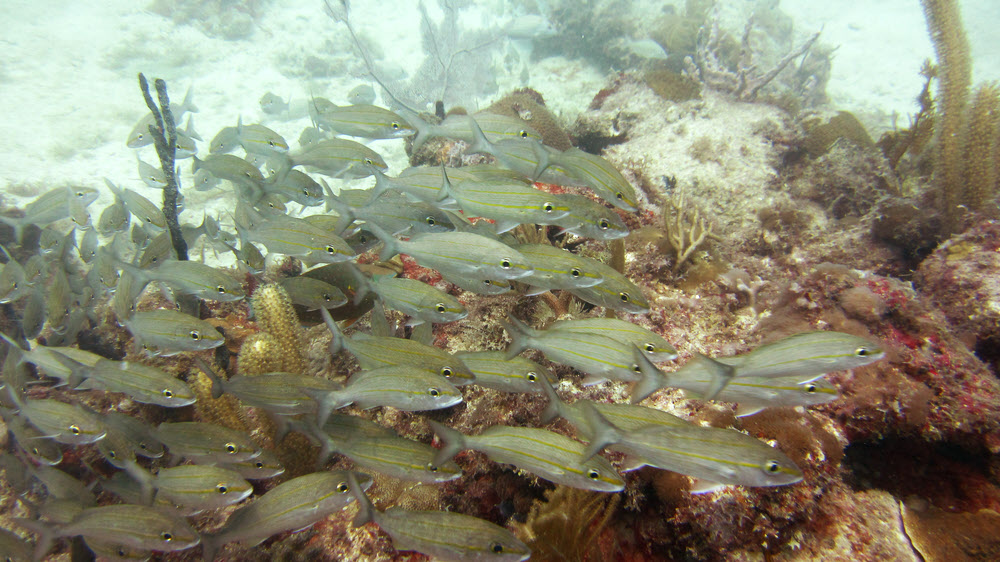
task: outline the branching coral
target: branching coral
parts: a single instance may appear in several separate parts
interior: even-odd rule
[[[791,61],[807,52],[819,36],[818,32],[814,34],[802,44],[787,54],[770,70],[762,75],[753,60],[753,50],[750,44],[750,34],[753,28],[753,18],[747,22],[742,36],[740,50],[735,69],[726,64],[721,55],[723,34],[719,31],[718,18],[714,18],[706,33],[704,27],[700,33],[699,43],[694,59],[686,56],[685,63],[687,75],[699,80],[709,88],[729,94],[740,100],[751,101],[755,99],[763,87],[776,78],[778,74],[788,66]]]
[[[675,260],[672,270],[675,274],[685,262],[691,258],[694,253],[710,239],[717,241],[721,239],[712,231],[712,226],[700,212],[697,208],[686,205],[683,195],[679,194],[667,203],[668,209],[663,210],[663,228],[645,227],[640,230],[639,238],[652,242],[662,251],[669,251],[674,254]]]
[[[254,374],[265,372],[278,371],[293,373],[305,373],[305,363],[301,353],[302,347],[302,337],[301,328],[290,298],[285,290],[278,283],[261,286],[255,293],[251,302],[252,309],[262,331],[269,335],[256,338],[249,338],[240,352],[240,370],[253,366],[244,364],[243,359],[249,356],[267,365],[274,363],[281,368],[262,371],[257,370]]]

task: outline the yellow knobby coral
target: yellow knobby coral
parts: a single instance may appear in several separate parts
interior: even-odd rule
[[[305,362],[302,356],[303,340],[301,327],[289,296],[281,286],[276,284],[268,284],[257,289],[251,301],[253,312],[262,331],[270,335],[273,339],[280,368],[275,370],[292,373],[305,373]],[[267,345],[263,350],[269,352],[271,346]]]

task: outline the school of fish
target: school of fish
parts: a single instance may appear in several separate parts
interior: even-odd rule
[[[736,403],[741,416],[772,406],[809,406],[837,399],[837,391],[822,375],[870,364],[886,355],[877,343],[845,333],[822,331],[797,334],[732,357],[695,356],[682,367],[666,371],[655,364],[679,357],[665,338],[627,319],[651,310],[641,288],[609,265],[551,244],[521,242],[510,232],[521,225],[549,225],[552,238],[610,241],[629,234],[622,217],[642,206],[634,188],[609,161],[576,148],[560,152],[543,144],[539,133],[520,120],[488,113],[453,115],[435,124],[410,111],[377,107],[366,87],[341,106],[318,96],[308,100],[314,126],[302,132],[296,147],[270,127],[238,118],[201,147],[189,115],[197,111],[189,91],[173,115],[189,118],[179,133],[177,157],[191,162],[192,190],[217,190],[231,201],[231,214],[183,226],[186,244],[234,254],[239,273],[175,257],[163,211],[144,194],[105,181],[114,202],[90,218],[100,187],[59,187],[37,197],[19,217],[0,216],[17,238],[0,271],[0,301],[16,312],[15,331],[1,335],[5,352],[0,412],[18,452],[0,456],[10,484],[24,492],[35,479],[46,489],[45,502],[16,523],[36,536],[33,547],[9,531],[0,532],[0,550],[10,559],[42,559],[60,539],[80,536],[99,557],[135,560],[201,545],[204,560],[213,560],[231,541],[253,546],[280,532],[306,528],[353,503],[359,506],[355,526],[374,521],[398,548],[450,560],[526,560],[531,551],[503,526],[449,511],[376,510],[366,495],[373,472],[412,482],[438,484],[462,477],[454,456],[468,449],[556,484],[611,494],[625,489],[624,473],[646,465],[691,476],[695,493],[725,485],[782,486],[802,481],[802,473],[782,451],[736,430],[702,426],[638,403],[663,388],[677,388],[702,399]],[[319,312],[331,334],[330,354],[349,353],[361,366],[343,384],[304,372],[220,378],[209,360],[226,338],[212,323],[171,307],[137,307],[143,292],[156,285],[170,304],[184,297],[227,303],[248,299],[247,275],[261,278],[268,255],[295,257],[312,270],[279,283],[294,303]],[[155,425],[122,413],[94,411],[72,392],[49,399],[39,385],[115,393],[162,409],[186,408],[197,400],[190,384],[142,358],[196,355],[216,397],[227,394],[270,415],[282,434],[299,432],[321,448],[315,471],[255,494],[252,482],[280,478],[285,468],[241,431],[198,421],[165,421]],[[409,412],[445,409],[460,403],[467,384],[508,392],[545,394],[549,401],[543,423],[562,416],[577,430],[574,438],[543,427],[492,426],[474,436],[429,420],[440,447],[406,438],[342,408],[394,408]],[[462,322],[469,313],[468,300],[514,291],[527,298],[550,291],[566,292],[591,305],[619,313],[620,318],[587,315],[538,329],[511,315],[501,322],[512,341],[506,350],[466,350],[455,355],[431,344],[432,324]],[[383,158],[361,141],[346,139],[412,139],[416,147],[438,136],[466,142],[468,151],[490,155],[495,164],[455,168],[412,167],[391,175]],[[563,400],[557,391],[570,389],[544,366],[520,355],[530,349],[581,374],[583,386],[615,381],[633,384],[631,405]],[[127,360],[114,360],[80,348],[77,338],[109,314],[131,334],[135,350]],[[403,254],[444,277],[437,286],[403,276],[365,273],[357,259],[375,248],[381,261]],[[79,480],[57,467],[75,447],[95,447],[110,467]],[[372,333],[347,333],[334,316],[350,307],[372,310]],[[239,505],[214,531],[197,531],[189,518],[199,513]],[[404,314],[415,335],[408,340],[387,335],[385,309]],[[163,189],[164,173],[137,156],[139,178],[149,189]],[[149,114],[135,126],[125,143],[136,150],[151,143]],[[277,117],[290,103],[270,92],[261,98],[262,113]],[[369,177],[375,181],[368,190],[339,190],[329,183]],[[335,454],[350,459],[359,471],[325,470]],[[38,228],[38,250],[23,258],[30,227]],[[121,501],[98,506],[92,482]],[[599,454],[606,449],[626,455],[617,465]],[[544,183],[577,188],[573,194],[547,190]]]

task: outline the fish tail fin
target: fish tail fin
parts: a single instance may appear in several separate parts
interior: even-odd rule
[[[631,395],[631,403],[637,404],[658,390],[668,385],[669,379],[660,369],[656,367],[644,352],[636,346],[633,346],[633,358],[638,366],[640,371],[640,379],[633,387]]]
[[[197,157],[197,155],[192,155],[192,173],[196,173],[203,167],[204,161]],[[112,185],[108,182],[109,187]],[[117,191],[116,194],[117,196]]]
[[[9,226],[14,230],[14,240],[20,243],[22,239],[23,230],[27,223],[23,222],[23,219],[10,217],[7,217],[0,215],[0,221]]]
[[[554,386],[542,377],[541,384],[543,392],[549,400],[549,403],[542,412],[541,417],[541,421],[546,424],[551,422],[559,417],[563,417],[564,409],[566,405],[558,395],[555,390]]]
[[[57,537],[59,537],[59,531],[63,525],[43,521],[33,518],[14,518],[13,521],[20,526],[29,530],[38,536],[33,553],[33,560],[42,560],[52,548]]]
[[[344,390],[328,390],[306,389],[302,391],[317,402],[316,425],[319,429],[325,425],[333,411],[349,404],[350,400],[344,400]]]
[[[392,187],[389,177],[380,169],[376,166],[366,164],[375,178],[375,184],[371,189],[371,196],[366,204],[374,201],[383,193]]]
[[[211,394],[213,399],[219,399],[222,395],[224,391],[221,379],[219,377],[211,366],[202,358],[196,358],[196,362],[199,368],[209,379],[211,383]]]
[[[469,124],[473,134],[473,142],[467,152],[474,153],[484,153],[492,155],[495,155],[496,150],[494,144],[487,139],[481,128],[472,116],[468,116]]]
[[[411,111],[407,108],[397,108],[397,112],[412,126],[416,131],[412,145],[412,150],[415,151],[421,147],[426,141],[434,136],[434,126],[422,118],[418,113]]]
[[[202,556],[203,562],[213,562],[222,544],[218,538],[214,534],[208,533],[203,533],[201,536]]]
[[[351,493],[354,497],[358,505],[358,512],[353,521],[353,525],[356,527],[363,525],[374,520],[375,514],[375,508],[359,484],[353,471],[348,471],[348,482]]]
[[[619,429],[606,419],[597,409],[592,402],[585,400],[580,402],[583,408],[585,418],[590,426],[590,441],[581,458],[581,462],[585,462],[602,451],[608,445],[619,442],[624,438]]]
[[[85,380],[90,376],[90,368],[79,362],[57,353],[52,355],[56,361],[71,371],[66,383],[70,389],[75,389]]]
[[[371,320],[370,320],[372,335],[378,337],[391,337],[393,330],[386,315],[385,308],[380,298],[374,302],[371,314]]]
[[[199,112],[199,108],[194,104],[193,99],[193,86],[189,86],[186,92],[182,102],[179,109],[178,115],[179,115],[185,112],[191,113],[195,113]]]
[[[195,130],[193,122],[193,115],[188,115],[185,128],[182,132],[189,137],[196,140],[200,141],[204,140],[196,130]]]
[[[533,172],[533,180],[537,181],[540,177],[551,164],[549,153],[538,139],[531,139],[533,150],[538,162]]]
[[[124,462],[123,470],[134,480],[140,485],[140,497],[142,505],[152,505],[154,497],[155,489],[154,479],[153,475],[136,462],[131,460]]]
[[[509,360],[531,347],[531,340],[535,338],[539,332],[519,320],[512,315],[508,315],[507,321],[501,321],[501,325],[506,329],[512,341],[510,346],[507,351],[505,358]]]
[[[401,253],[398,248],[398,240],[374,222],[369,222],[365,224],[370,231],[383,242],[383,247],[379,255],[379,260],[387,261],[397,254]]]
[[[736,368],[716,360],[700,354],[695,354],[695,360],[700,362],[704,366],[711,377],[709,384],[704,393],[703,400],[714,400],[730,382],[734,377],[736,373]]]
[[[324,322],[332,335],[332,339],[329,345],[329,350],[332,356],[333,355],[341,351],[344,347],[344,338],[343,334],[329,312],[325,307],[320,307],[320,313]]]
[[[451,459],[461,451],[468,448],[466,442],[465,435],[458,431],[432,420],[428,420],[429,424],[442,443],[442,448],[438,450],[433,461],[436,466],[440,466]]]

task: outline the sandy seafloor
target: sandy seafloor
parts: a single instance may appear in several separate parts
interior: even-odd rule
[[[195,128],[208,141],[221,127],[234,124],[239,115],[247,122],[261,121],[294,141],[308,120],[271,119],[260,111],[258,100],[267,90],[292,98],[293,106],[304,103],[310,90],[338,102],[361,78],[308,78],[304,69],[309,56],[323,57],[348,47],[345,28],[324,16],[320,0],[291,0],[263,3],[246,39],[227,40],[207,35],[195,25],[177,24],[146,9],[152,2],[122,0],[79,2],[8,0],[0,4],[0,15],[4,23],[0,61],[0,189],[12,204],[22,204],[47,187],[78,183],[101,188],[102,198],[91,208],[97,212],[111,201],[101,178],[138,190],[156,201],[159,195],[138,180],[133,153],[123,141],[145,109],[136,82],[136,72],[166,79],[176,103],[191,86],[200,111],[195,117]],[[821,41],[837,47],[828,89],[832,107],[858,113],[876,138],[897,116],[902,126],[914,109],[913,99],[921,84],[917,71],[922,61],[933,56],[920,6],[914,0],[886,0],[878,2],[787,0],[780,5],[793,19],[800,38],[822,28]],[[412,72],[422,60],[416,3],[402,0],[393,3],[353,1],[353,21],[360,32],[380,42],[387,63]],[[605,82],[608,73],[580,61],[553,57],[536,62],[529,85],[544,94],[550,107],[570,124]],[[963,13],[973,50],[975,82],[1000,75],[1000,44],[993,39],[1000,16],[1000,4],[984,0],[963,3]],[[481,10],[480,20],[502,24],[517,14],[510,2],[476,2],[465,18],[475,24],[476,9]],[[405,156],[398,140],[373,143],[395,172],[405,166]],[[192,211],[211,204],[223,209],[230,196],[219,190],[205,194],[189,193],[187,203]],[[738,18],[752,7],[750,2],[729,2],[726,7]],[[523,85],[514,77],[499,77],[500,92]],[[155,152],[149,147],[138,152],[146,161],[155,162]],[[650,14],[662,9],[662,2],[647,2]],[[181,218],[191,221],[201,219],[198,211]]]

